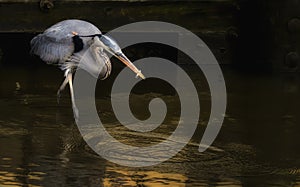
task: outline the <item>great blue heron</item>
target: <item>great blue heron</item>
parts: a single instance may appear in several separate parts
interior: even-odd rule
[[[69,84],[73,111],[76,118],[78,117],[78,110],[75,104],[73,87],[72,84],[72,75],[77,67],[79,67],[85,70],[95,77],[101,79],[105,79],[110,75],[111,69],[111,65],[108,55],[103,51],[106,51],[116,57],[126,65],[140,77],[145,80],[144,75],[138,70],[124,54],[118,44],[111,38],[102,34],[100,30],[97,27],[90,23],[85,21],[72,19],[73,20],[68,20],[62,21],[50,27],[41,34],[38,35],[31,40],[31,52],[36,55],[38,55],[41,59],[49,64],[57,64],[65,73],[65,78],[57,93],[58,101],[59,103],[60,94],[67,84]]]

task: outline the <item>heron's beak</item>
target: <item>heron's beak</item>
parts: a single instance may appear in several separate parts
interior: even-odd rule
[[[138,76],[143,79],[145,79],[145,77],[141,72],[141,70],[137,69],[137,67],[125,56],[122,52],[120,53],[116,53],[115,56],[121,61],[134,72],[136,73],[136,77],[138,77]]]

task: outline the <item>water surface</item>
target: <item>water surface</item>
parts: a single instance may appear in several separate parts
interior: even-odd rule
[[[228,93],[228,107],[222,129],[213,146],[203,153],[198,152],[199,142],[207,124],[210,108],[210,95],[204,77],[191,66],[186,66],[186,70],[193,79],[198,89],[201,105],[201,115],[196,133],[191,141],[184,149],[171,159],[156,166],[140,168],[133,168],[120,166],[105,160],[93,152],[84,141],[78,130],[73,118],[68,90],[66,89],[58,106],[56,98],[56,91],[63,78],[63,73],[53,67],[21,68],[5,67],[1,69],[0,84],[0,186],[250,186],[300,186],[299,115],[299,76],[295,74],[247,73],[228,67],[223,67]],[[141,134],[132,132],[121,125],[115,118],[110,105],[109,87],[112,82],[112,78],[98,83],[96,95],[97,110],[107,129],[115,138],[124,143],[132,145],[150,145],[164,140],[175,129],[179,118],[178,99],[176,95],[151,92],[132,94],[131,105],[132,110],[138,118],[145,119],[150,116],[147,110],[147,103],[151,98],[160,97],[164,99],[169,108],[168,114],[164,124],[153,132]]]

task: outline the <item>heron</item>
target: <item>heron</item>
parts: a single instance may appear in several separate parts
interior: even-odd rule
[[[59,104],[60,95],[68,83],[69,84],[72,106],[75,119],[78,119],[79,112],[75,103],[73,85],[72,83],[73,75],[77,68],[83,69],[89,73],[94,77],[102,80],[107,78],[111,72],[111,64],[109,56],[106,54],[108,53],[116,57],[134,72],[136,73],[136,77],[139,77],[145,80],[145,77],[137,67],[128,59],[114,39],[109,36],[105,35],[94,25],[86,21],[74,19],[69,19],[57,23],[47,29],[42,33],[34,37],[31,41],[31,53],[38,56],[48,64],[57,65],[64,73],[64,79],[57,92],[57,100]]]

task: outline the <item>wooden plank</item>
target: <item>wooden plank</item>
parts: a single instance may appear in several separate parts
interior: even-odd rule
[[[10,1],[10,3],[2,3],[7,1],[1,0],[0,7],[0,32],[40,32],[51,25],[62,20],[72,18],[88,20],[100,28],[105,32],[122,25],[138,21],[155,20],[170,22],[182,26],[195,32],[223,32],[235,22],[231,12],[235,5],[230,1],[205,2],[201,1],[177,2],[171,2],[151,1],[143,2],[99,1],[71,1],[67,0],[61,1],[55,1],[54,8],[46,12],[40,10],[38,1],[34,0],[27,0],[26,3],[18,3],[18,0]]]
[[[53,9],[46,11],[41,11],[39,4],[40,0],[14,0],[10,1],[4,0],[0,0],[0,33],[36,33],[44,31],[45,29],[61,20],[73,18],[87,20],[94,24],[104,32],[106,32],[123,25],[130,23],[141,21],[147,21],[152,20],[169,22],[186,28],[200,36],[208,45],[221,63],[230,63],[232,54],[227,48],[229,47],[226,39],[226,31],[235,24],[235,18],[233,13],[236,8],[235,0],[215,0],[185,1],[137,0],[124,0],[98,1],[80,0],[82,1],[67,0],[55,1]],[[0,45],[5,53],[8,53],[7,47],[9,40],[3,40]]]
[[[162,0],[164,1],[160,0],[96,0],[97,1],[99,2],[103,1],[101,2],[211,2],[232,2],[232,0]],[[26,3],[39,2],[42,0],[0,0],[0,3],[15,3],[13,2],[22,3]],[[60,2],[95,2],[95,1],[95,0],[60,0]]]

